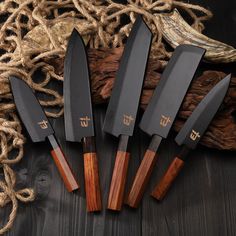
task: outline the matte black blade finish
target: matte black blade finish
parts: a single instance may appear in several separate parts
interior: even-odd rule
[[[38,142],[45,141],[45,138],[50,135],[55,133],[51,126],[42,108],[34,94],[31,88],[23,81],[22,80],[15,77],[11,77],[9,78],[14,99],[15,104],[20,117],[31,138],[33,142]]]
[[[197,68],[206,50],[195,46],[187,45],[179,45],[175,50],[161,77],[159,84],[158,84],[143,116],[140,124],[140,128],[145,132],[150,135],[158,135],[164,138],[166,138],[174,121],[178,111],[184,98],[188,88],[195,74]]]
[[[228,75],[215,86],[205,97],[199,104],[195,109],[182,128],[174,140],[180,145],[184,144],[189,148],[194,149],[200,140],[213,118],[220,106],[227,92],[231,77],[231,75]]]
[[[124,135],[132,136],[137,112],[142,88],[145,72],[148,57],[149,53],[152,35],[149,29],[143,20],[141,16],[138,16],[135,22],[131,31],[124,50],[116,77],[116,78],[112,93],[107,110],[103,130],[115,136]]]
[[[85,46],[82,38],[79,34],[76,29],[74,29],[69,40],[66,54],[65,58],[64,69],[64,104],[65,132],[67,141],[73,141],[80,142],[83,137],[89,137],[94,136],[94,129],[92,107],[90,87],[89,72],[87,57]]]

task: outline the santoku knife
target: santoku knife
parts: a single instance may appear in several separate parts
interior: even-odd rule
[[[171,185],[183,167],[186,158],[190,151],[196,148],[197,145],[214,117],[222,102],[225,96],[229,86],[231,75],[228,75],[215,86],[211,90],[199,104],[195,109],[182,128],[176,137],[175,141],[176,141],[178,145],[183,145],[182,149],[180,153],[172,162],[167,171],[163,177],[153,190],[152,195],[155,199],[161,200],[163,199]]]
[[[120,211],[123,201],[124,191],[126,180],[129,158],[129,154],[127,150],[129,136],[132,136],[142,88],[151,42],[152,35],[149,29],[143,20],[141,16],[138,16],[131,31],[124,50],[120,63],[111,97],[109,103],[105,118],[104,127],[104,131],[105,131],[119,138],[119,144],[112,176],[108,200],[108,209]]]
[[[83,149],[84,171],[85,186],[87,207],[87,211],[91,212],[94,211],[100,211],[102,207],[98,167],[98,163],[95,144],[95,140],[93,116],[90,86],[89,70],[85,46],[82,38],[75,28],[70,37],[65,58],[64,69],[64,104],[65,132],[67,141],[78,142],[82,141]]]
[[[63,180],[68,191],[70,192],[75,190],[79,188],[79,186],[63,153],[54,135],[54,131],[49,122],[43,110],[33,92],[29,86],[22,80],[15,77],[11,77],[9,78],[13,95],[17,110],[21,119],[33,142],[40,142],[48,140],[52,147],[51,154],[53,158]]]
[[[126,202],[130,207],[138,207],[150,177],[157,158],[156,152],[163,138],[166,138],[174,121],[189,86],[194,76],[196,70],[205,52],[204,49],[189,45],[180,45],[175,50],[161,77],[159,84],[158,84],[142,118],[140,125],[141,129],[152,137],[150,144],[139,167],[127,197]]]

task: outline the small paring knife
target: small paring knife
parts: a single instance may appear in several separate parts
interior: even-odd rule
[[[127,150],[129,137],[133,135],[134,126],[143,84],[147,61],[148,59],[152,36],[151,32],[143,20],[141,16],[138,16],[131,31],[124,50],[116,77],[112,93],[107,110],[105,118],[103,130],[119,138],[119,143],[110,187],[107,208],[111,210],[120,211],[123,203],[124,193],[130,154]]]
[[[52,149],[51,154],[54,160],[60,174],[68,191],[71,192],[80,188],[64,155],[54,135],[54,131],[51,125],[38,101],[30,87],[27,84],[27,83],[20,79],[15,77],[11,77],[9,78],[14,100],[18,113],[30,137],[33,142],[42,142],[47,140],[51,145]]]
[[[83,148],[84,172],[85,186],[87,209],[88,212],[99,211],[102,209],[101,194],[99,176],[97,154],[96,155],[95,138],[92,104],[90,86],[89,70],[85,46],[82,38],[76,29],[74,29],[69,40],[66,53],[64,67],[64,110],[65,128],[66,140],[73,142],[82,142]]]
[[[223,101],[228,89],[230,83],[231,75],[228,75],[210,90],[210,91],[201,102],[200,102],[177,135],[175,140],[178,145],[182,145],[182,149],[178,156],[173,160],[168,169],[164,175],[154,189],[151,195],[158,200],[162,200],[165,196],[168,190],[171,186],[175,179],[178,175],[183,167],[186,159],[191,150],[195,149],[200,140],[203,136],[208,127],[215,115]]]

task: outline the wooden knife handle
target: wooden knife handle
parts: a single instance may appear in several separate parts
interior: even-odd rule
[[[108,204],[107,208],[111,210],[120,211],[123,203],[124,193],[127,175],[130,154],[126,151],[128,143],[128,136],[125,136],[121,135],[120,141],[118,149],[116,156],[111,183],[110,187],[108,200]]]
[[[148,149],[146,151],[143,159],[139,167],[133,182],[125,203],[131,207],[136,208],[137,208],[142,198],[148,183],[154,167],[156,162],[157,158],[156,152],[161,142],[162,138],[156,135],[154,135]]]
[[[68,163],[61,149],[54,136],[53,135],[49,135],[51,136],[48,136],[48,140],[49,140],[52,146],[51,154],[58,169],[61,176],[68,191],[71,192],[75,190],[79,189],[79,185],[76,180]]]
[[[133,182],[127,198],[126,200],[126,204],[130,206],[130,207],[137,208],[141,200],[147,185],[148,181],[149,180],[154,166],[156,162],[157,157],[156,153],[150,150],[147,150],[142,161],[140,166],[139,167]]]
[[[84,155],[83,153],[84,163],[84,169],[85,189],[86,195],[87,211],[90,212],[96,211],[100,211],[102,208],[101,194],[99,177],[98,162],[96,151],[95,142],[94,137],[85,137],[87,138],[83,138],[83,149]]]
[[[102,208],[101,198],[100,183],[99,179],[98,162],[96,153],[84,153],[83,158],[84,156],[84,169],[85,187],[86,195],[87,207],[87,211],[89,212],[96,211],[100,211]]]
[[[184,165],[184,161],[181,159],[177,157],[172,161],[172,162],[168,169],[160,181],[156,186],[151,194],[152,196],[158,200],[162,200],[165,196],[171,185],[180,172]]]

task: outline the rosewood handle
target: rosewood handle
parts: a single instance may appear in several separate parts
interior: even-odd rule
[[[145,190],[147,184],[151,174],[154,166],[156,162],[157,157],[156,153],[150,150],[147,150],[142,161],[140,166],[139,167],[133,182],[126,201],[126,204],[130,206],[130,207],[137,208],[140,202]]]
[[[83,147],[84,155],[83,153],[84,163],[84,170],[85,186],[86,196],[87,210],[88,212],[99,211],[102,209],[101,193],[100,188],[99,174],[98,167],[98,162],[97,155],[95,151],[95,143],[93,137],[88,137],[90,138],[84,138],[83,141]]]
[[[128,136],[121,135],[118,150],[116,155],[115,164],[113,171],[113,173],[110,187],[108,200],[108,204],[107,208],[111,210],[120,211],[123,203],[124,193],[127,175],[130,154],[126,151],[128,143]]]
[[[126,204],[130,206],[130,207],[137,208],[142,198],[148,183],[155,164],[156,162],[157,157],[156,152],[161,142],[162,138],[156,135],[154,135],[150,144],[149,147],[145,153],[144,157],[139,167],[133,182],[127,198],[126,200]]]
[[[100,211],[102,208],[101,199],[101,195],[99,179],[98,166],[98,162],[96,153],[86,153],[82,156],[84,157],[84,169],[85,185],[86,195],[87,207],[87,211],[89,212],[96,211]]]
[[[75,190],[79,189],[79,185],[76,180],[68,163],[57,141],[53,135],[49,135],[48,138],[49,142],[50,142],[53,149],[51,150],[51,154],[58,169],[61,176],[68,191],[71,192]]]
[[[160,181],[156,186],[151,194],[152,196],[158,200],[162,200],[165,196],[171,185],[180,172],[184,165],[184,161],[181,159],[177,157],[172,161],[172,162],[168,169]]]

